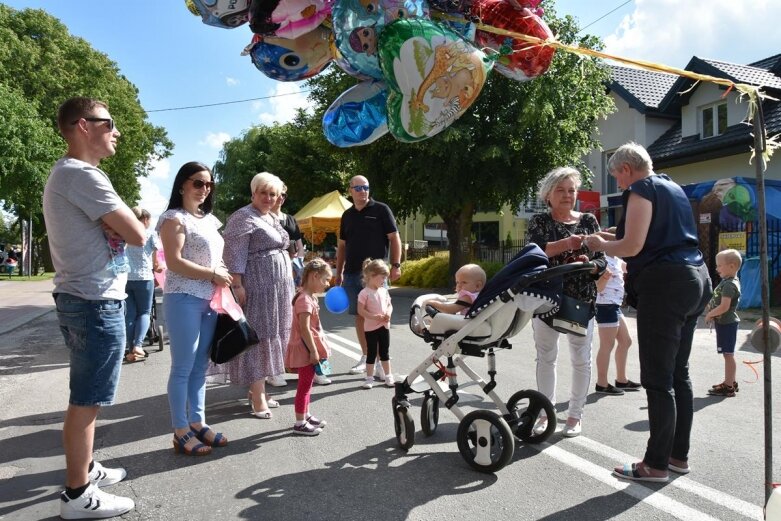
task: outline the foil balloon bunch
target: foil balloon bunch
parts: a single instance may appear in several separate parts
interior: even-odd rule
[[[388,133],[403,142],[417,142],[433,136],[445,129],[469,109],[479,95],[491,70],[517,81],[527,81],[544,73],[552,62],[554,47],[533,44],[493,32],[492,28],[536,37],[545,40],[554,37],[541,17],[540,0],[185,0],[189,10],[200,15],[205,24],[225,28],[233,28],[247,23],[254,34],[244,52],[264,75],[279,81],[300,81],[320,73],[332,63],[357,79],[358,83],[341,94],[329,107],[323,117],[324,134],[332,144],[342,147],[368,144]]]

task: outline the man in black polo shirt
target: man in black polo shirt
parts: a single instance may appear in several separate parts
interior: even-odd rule
[[[383,203],[371,199],[369,195],[369,182],[365,176],[355,176],[350,181],[350,193],[354,205],[345,211],[341,218],[339,239],[337,249],[336,284],[344,287],[349,297],[349,313],[355,316],[356,332],[362,351],[362,357],[350,372],[354,374],[364,372],[367,350],[364,328],[364,319],[357,312],[357,297],[362,288],[361,274],[363,261],[368,258],[377,259],[388,259],[388,250],[390,246],[390,280],[394,281],[400,277],[401,242],[394,216],[389,207]]]

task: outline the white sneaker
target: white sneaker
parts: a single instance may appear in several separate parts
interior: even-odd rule
[[[332,383],[332,380],[323,375],[315,375],[314,379],[314,383],[320,385],[328,385]]]
[[[69,499],[64,490],[60,496],[60,517],[63,519],[82,519],[86,518],[97,519],[109,518],[121,515],[131,510],[135,507],[134,501],[130,498],[116,496],[103,491],[93,484],[90,484],[80,497],[73,499]]]
[[[274,387],[283,387],[287,385],[286,381],[282,375],[277,375],[275,376],[270,376],[266,378],[266,383]]]
[[[533,428],[533,433],[536,435],[541,435],[546,431],[548,426],[548,422],[547,417],[543,416],[539,416]]]
[[[103,465],[96,461],[94,461],[94,465],[92,471],[89,472],[88,476],[90,483],[98,487],[103,487],[115,484],[123,480],[127,474],[124,468],[119,468],[113,469],[104,467]]]
[[[364,389],[372,389],[372,388],[374,384],[374,378],[372,377],[367,377],[362,385],[363,390]]]
[[[387,374],[385,378],[385,383],[387,387],[394,387],[395,383],[395,380],[393,375],[391,374]]]
[[[377,379],[381,381],[385,380],[385,374],[383,369],[379,362],[374,367],[374,375]]]
[[[366,368],[365,357],[361,357],[357,363],[350,369],[350,373],[353,374],[358,374],[362,373],[366,371]]]

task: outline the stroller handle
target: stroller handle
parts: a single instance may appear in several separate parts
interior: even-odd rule
[[[514,288],[518,290],[522,289],[533,283],[546,282],[555,278],[562,277],[576,273],[591,271],[597,267],[596,263],[590,262],[576,262],[552,267],[535,274],[523,277]]]

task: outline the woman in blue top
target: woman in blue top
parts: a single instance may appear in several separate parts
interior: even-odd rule
[[[654,173],[651,159],[644,147],[629,142],[617,149],[608,163],[608,170],[616,179],[623,192],[624,216],[617,229],[614,240],[608,240],[595,234],[587,237],[585,243],[589,249],[624,258],[627,263],[626,287],[630,302],[637,310],[637,331],[642,385],[647,393],[650,436],[644,458],[641,462],[615,468],[613,473],[620,478],[643,481],[667,482],[669,470],[684,474],[689,472],[688,455],[693,415],[693,397],[688,364],[697,319],[707,304],[711,294],[711,282],[698,245],[697,231],[690,202],[681,188],[666,175]]]
[[[129,268],[126,290],[125,318],[128,344],[125,357],[126,362],[134,362],[146,359],[146,352],[141,348],[150,324],[150,319],[154,289],[154,280],[153,271],[158,271],[156,255],[155,233],[149,229],[151,216],[148,211],[139,207],[135,207],[131,210],[147,230],[145,244],[140,247],[129,245],[125,247]]]

